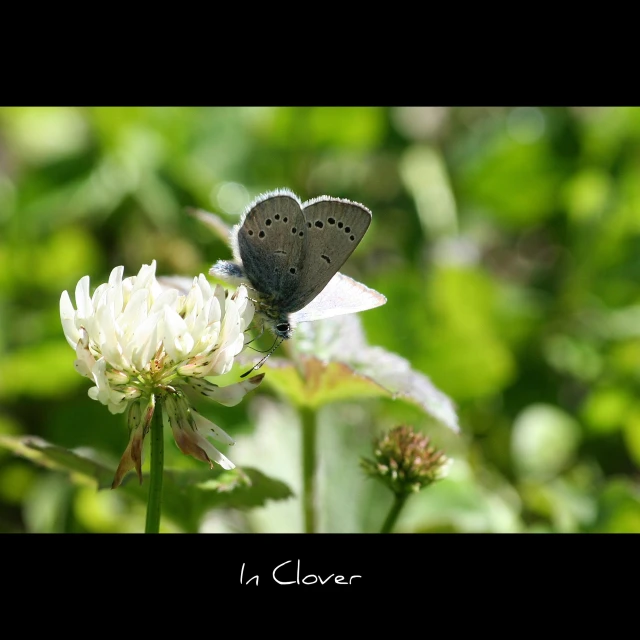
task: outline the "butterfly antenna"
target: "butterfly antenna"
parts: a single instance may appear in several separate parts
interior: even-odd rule
[[[265,357],[260,360],[256,365],[246,372],[239,377],[243,378],[248,375],[252,372],[260,368],[269,357],[277,348],[283,341],[285,339],[281,337],[279,339],[277,338],[274,344]]]

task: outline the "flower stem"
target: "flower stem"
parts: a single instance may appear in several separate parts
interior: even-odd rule
[[[406,502],[408,495],[406,494],[395,494],[394,501],[383,525],[380,533],[390,533],[392,530],[403,507]]]
[[[158,533],[160,525],[164,460],[164,442],[163,435],[162,402],[156,397],[155,408],[151,426],[151,445],[150,468],[150,478],[145,533]]]
[[[303,504],[305,533],[316,533],[317,521],[316,506],[317,502],[316,489],[317,491],[316,480],[317,418],[316,412],[311,409],[302,409],[302,443],[303,465]]]

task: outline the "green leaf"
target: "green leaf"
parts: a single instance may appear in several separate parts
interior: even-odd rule
[[[292,362],[277,358],[270,358],[265,365],[267,373],[264,381],[296,406],[316,409],[331,402],[370,397],[389,396],[416,404],[429,415],[455,432],[459,431],[458,421],[454,406],[450,399],[433,385],[427,376],[412,369],[409,362],[403,358],[380,347],[372,347],[367,344],[359,318],[354,314],[300,324],[292,342]]]
[[[268,500],[284,500],[293,496],[289,487],[283,482],[270,478],[254,468],[235,469],[230,471],[216,468],[189,471],[165,469],[163,492],[163,514],[188,531],[196,531],[199,523],[206,511],[216,508],[250,508],[264,506]],[[66,473],[74,483],[82,485],[96,485],[98,490],[110,487],[117,465],[102,460],[100,456],[91,450],[71,450],[55,445],[35,436],[13,437],[0,435],[0,445],[41,466]],[[143,474],[143,484],[139,485],[135,480],[135,474],[129,474],[119,489],[131,497],[146,503],[149,482],[147,474]]]
[[[268,361],[268,373],[264,381],[293,404],[299,407],[306,407],[316,409],[328,403],[366,397],[386,396],[391,393],[369,377],[358,373],[351,367],[344,363],[334,362],[326,362],[311,356],[302,356],[297,363],[279,358],[273,358]]]
[[[6,436],[0,436],[0,445],[12,451],[16,454],[46,468],[67,472],[73,481],[79,484],[97,483],[97,488],[102,489],[110,487],[115,471],[115,464],[112,469],[105,463],[101,461],[89,450],[70,450],[50,443],[36,436],[22,436],[18,437]]]

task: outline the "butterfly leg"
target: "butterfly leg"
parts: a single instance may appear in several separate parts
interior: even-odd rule
[[[254,336],[251,340],[245,343],[245,346],[247,346],[262,336],[264,332],[264,320],[263,322],[261,318],[258,322],[259,322],[259,331],[258,335]],[[245,331],[245,332],[250,330],[249,326]],[[254,321],[255,323],[255,318]]]

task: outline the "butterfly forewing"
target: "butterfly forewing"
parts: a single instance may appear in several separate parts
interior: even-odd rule
[[[308,304],[315,296],[319,294],[338,271],[360,242],[369,226],[371,219],[371,213],[364,205],[334,198],[322,197],[303,204],[303,209],[305,220],[305,229],[308,234],[308,238],[301,280],[302,286],[298,296],[300,304],[287,310],[291,312],[297,311]]]
[[[307,238],[305,219],[299,203],[295,198],[287,195],[276,195],[257,203],[248,213],[238,232],[238,245],[244,268],[251,285],[262,295],[282,305],[284,301],[289,300],[299,289],[299,281]]]

